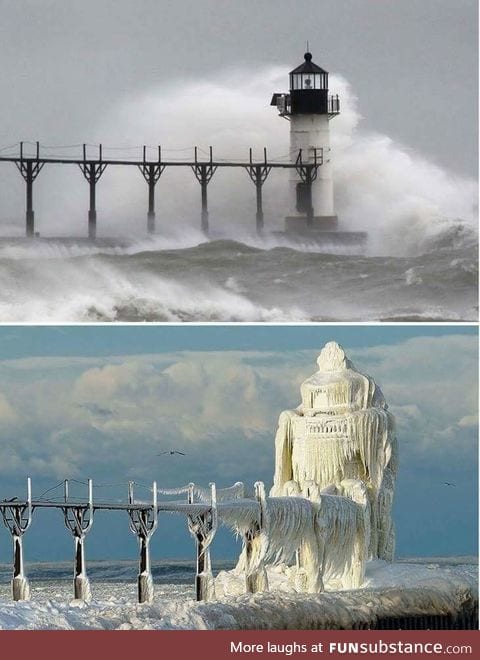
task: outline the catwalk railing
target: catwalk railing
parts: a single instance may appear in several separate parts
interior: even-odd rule
[[[164,514],[179,514],[185,517],[188,531],[194,540],[196,551],[195,591],[197,601],[214,598],[214,584],[210,554],[210,547],[214,539],[220,522],[235,530],[244,539],[241,566],[245,579],[245,591],[251,593],[262,590],[262,566],[253,557],[258,546],[268,535],[270,510],[273,500],[266,497],[263,482],[255,482],[253,496],[246,496],[243,483],[239,482],[230,487],[218,490],[213,482],[205,489],[193,484],[171,489],[158,488],[156,481],[149,486],[132,482],[126,483],[127,497],[123,501],[119,499],[109,501],[94,498],[94,485],[91,479],[86,482],[66,480],[49,489],[36,498],[32,497],[32,483],[28,477],[26,498],[22,499],[16,497],[0,500],[0,514],[12,537],[13,549],[13,574],[11,582],[12,596],[15,601],[28,600],[30,596],[29,582],[25,572],[23,547],[24,537],[38,511],[44,509],[58,509],[63,516],[64,522],[74,541],[73,584],[74,598],[86,601],[91,599],[90,585],[86,569],[85,546],[86,537],[92,526],[97,511],[121,511],[127,513],[130,529],[138,540],[139,553],[137,582],[139,603],[152,602],[154,593],[150,556],[150,540],[159,527],[159,518]],[[429,612],[400,615],[393,612],[391,616],[386,613],[379,617],[372,613],[372,618],[352,627],[386,629],[469,629],[478,627],[478,599],[475,593],[469,598],[465,598],[455,611],[448,613]],[[72,497],[71,482],[80,483],[86,490],[85,497]],[[150,496],[148,502],[135,497],[135,486],[148,489]],[[296,591],[305,591],[303,583],[295,581]],[[183,498],[160,501],[160,497],[184,496]],[[52,491],[62,489],[62,495],[52,498]],[[97,484],[99,488],[121,484]],[[301,561],[301,552],[296,556],[296,562]],[[298,502],[300,497],[292,497]]]
[[[262,160],[253,160],[253,150],[249,149],[249,160],[236,160],[214,159],[212,146],[203,159],[199,156],[200,148],[193,147],[193,157],[184,159],[165,159],[160,146],[153,148],[145,146],[139,147],[139,154],[130,158],[117,158],[105,157],[105,148],[101,145],[72,145],[76,148],[81,147],[81,156],[63,155],[48,153],[53,148],[41,146],[39,142],[33,143],[21,143],[0,149],[0,161],[15,164],[26,184],[26,236],[31,237],[40,235],[35,230],[35,217],[33,205],[33,184],[45,165],[78,165],[89,187],[88,238],[95,239],[97,230],[97,214],[96,193],[97,185],[106,168],[112,166],[133,166],[139,169],[147,184],[148,192],[147,232],[155,233],[155,192],[156,186],[166,168],[182,167],[191,169],[201,187],[201,229],[207,235],[209,230],[209,218],[207,188],[218,168],[239,168],[246,171],[256,189],[256,207],[255,224],[257,233],[262,234],[264,227],[264,220],[262,188],[272,169],[294,169],[306,187],[306,199],[311,199],[311,184],[316,178],[318,169],[323,163],[323,148],[311,148],[307,152],[302,150],[288,155],[288,160],[269,159],[265,147]],[[310,204],[306,211],[307,221],[313,218],[314,210]],[[108,151],[117,151],[110,147]],[[153,151],[156,157],[151,157]]]
[[[170,513],[184,515],[187,520],[187,527],[196,544],[196,566],[195,587],[197,600],[207,599],[213,582],[209,548],[216,534],[219,517],[228,512],[230,519],[235,506],[232,497],[242,504],[242,511],[249,510],[253,521],[261,518],[263,485],[256,484],[256,499],[244,499],[244,485],[239,482],[232,487],[220,491],[221,497],[228,495],[228,502],[217,501],[217,488],[212,482],[208,491],[193,484],[175,489],[158,489],[155,481],[151,487],[151,500],[147,502],[135,499],[134,482],[129,482],[127,501],[95,501],[93,495],[93,483],[91,479],[86,482],[88,494],[85,499],[71,498],[69,480],[63,481],[63,497],[59,499],[32,498],[31,478],[27,478],[27,497],[23,500],[16,498],[0,500],[0,513],[7,528],[10,532],[13,544],[13,559],[12,596],[14,600],[27,600],[30,594],[29,585],[24,566],[23,539],[32,522],[35,511],[41,509],[57,509],[62,512],[65,525],[72,535],[74,542],[74,568],[73,585],[75,599],[90,600],[90,587],[87,575],[85,555],[85,539],[93,524],[95,512],[101,510],[127,512],[129,519],[130,530],[137,536],[139,548],[138,599],[140,603],[153,599],[153,584],[150,557],[150,541],[158,526],[159,514]],[[176,495],[185,494],[185,500],[158,501],[158,495]],[[253,527],[260,529],[255,521]]]

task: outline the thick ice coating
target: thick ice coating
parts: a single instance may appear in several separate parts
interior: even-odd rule
[[[318,502],[323,498],[322,491],[332,494],[352,496],[345,492],[345,482],[363,482],[367,492],[370,535],[368,557],[393,560],[395,537],[391,513],[397,467],[397,445],[393,415],[388,411],[383,394],[372,378],[359,372],[347,357],[342,347],[335,342],[328,342],[318,357],[318,371],[301,384],[301,403],[297,409],[283,411],[280,416],[275,441],[275,474],[271,497],[281,497],[300,492],[311,501]]]

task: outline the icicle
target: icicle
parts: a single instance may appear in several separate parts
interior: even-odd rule
[[[292,426],[292,419],[297,415],[296,411],[284,411],[279,418],[278,428],[275,439],[275,468],[274,483],[270,495],[281,495],[283,492],[283,485],[292,479],[292,447],[293,443]]]

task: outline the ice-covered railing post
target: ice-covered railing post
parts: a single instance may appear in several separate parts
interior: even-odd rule
[[[151,572],[150,551],[150,540],[158,525],[157,483],[154,481],[152,485],[152,504],[149,508],[133,509],[129,509],[128,512],[130,519],[130,530],[137,536],[139,544],[139,563],[138,586],[138,603],[152,602],[154,594],[152,573]],[[128,485],[128,500],[131,505],[135,505],[134,494],[134,482],[130,481]]]
[[[89,581],[86,570],[84,548],[84,540],[93,523],[93,486],[92,479],[88,479],[88,504],[76,504],[69,502],[69,480],[64,480],[64,498],[65,504],[62,508],[64,516],[64,521],[67,528],[73,535],[75,547],[74,568],[74,598],[77,599],[87,601],[91,600],[91,594]]]
[[[263,482],[259,481],[254,483],[255,497],[259,505],[259,514],[258,521],[244,534],[245,556],[245,580],[247,593],[252,593],[268,590],[268,581],[264,563],[265,555],[268,542],[268,514],[265,487]]]
[[[210,492],[211,498],[210,509],[200,514],[192,514],[188,515],[188,528],[191,535],[196,539],[196,576],[195,580],[196,596],[196,601],[207,600],[211,600],[215,597],[213,574],[212,576],[210,553],[209,547],[217,531],[218,523],[216,488],[215,483],[210,483]],[[194,495],[195,485],[190,482],[187,497],[188,504],[194,504]]]
[[[5,526],[8,528],[12,536],[13,544],[13,577],[11,583],[13,601],[29,600],[30,596],[30,592],[28,580],[24,572],[23,549],[23,535],[30,526],[32,518],[32,511],[31,480],[29,476],[27,479],[27,499],[25,504],[15,504],[16,497],[10,502],[0,502],[0,508]]]

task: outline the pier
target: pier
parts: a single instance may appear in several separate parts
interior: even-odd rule
[[[211,483],[208,492],[192,483],[176,489],[158,489],[156,481],[151,484],[151,501],[142,501],[135,497],[135,482],[127,482],[127,501],[96,501],[93,496],[93,483],[90,478],[86,483],[86,496],[83,500],[70,495],[70,479],[62,481],[63,497],[54,499],[41,497],[37,499],[32,498],[32,482],[28,477],[25,500],[15,498],[0,500],[0,514],[6,527],[11,534],[13,546],[13,557],[12,598],[17,601],[29,599],[29,585],[24,566],[23,538],[32,523],[34,511],[45,509],[57,509],[63,516],[65,526],[72,536],[74,543],[74,569],[73,586],[74,598],[89,601],[90,597],[90,588],[87,576],[85,553],[85,539],[93,524],[95,512],[100,510],[124,512],[128,514],[130,530],[137,538],[139,547],[138,598],[139,603],[151,601],[153,597],[153,583],[150,565],[150,541],[158,526],[160,514],[173,513],[185,516],[188,529],[194,541],[196,550],[196,564],[195,589],[197,600],[207,600],[213,580],[209,549],[217,531],[219,518],[228,512],[231,517],[235,502],[217,502],[217,491],[215,483]],[[221,497],[234,495],[237,503],[241,503],[242,510],[248,509],[253,519],[261,518],[262,503],[256,499],[244,499],[244,486],[241,482],[219,492]],[[174,495],[184,494],[186,499],[158,502],[158,495]],[[255,524],[255,535],[260,532],[261,526]]]
[[[73,540],[73,595],[76,600],[90,601],[92,596],[87,572],[86,551],[86,537],[93,525],[96,511],[119,511],[127,514],[130,529],[138,541],[138,563],[137,590],[139,603],[153,602],[154,587],[151,569],[150,542],[154,533],[161,529],[161,517],[166,514],[182,515],[195,546],[195,569],[194,587],[196,601],[208,601],[216,598],[210,550],[220,522],[242,534],[244,551],[243,574],[245,593],[268,591],[268,584],[262,582],[263,565],[253,561],[254,547],[268,534],[271,499],[266,497],[263,482],[256,482],[252,495],[246,495],[243,483],[239,482],[228,488],[218,489],[212,482],[207,490],[192,483],[178,488],[162,489],[154,482],[149,487],[131,482],[126,483],[126,500],[104,500],[93,498],[94,485],[91,479],[85,482],[66,479],[36,498],[32,497],[32,480],[27,479],[26,498],[0,499],[0,515],[12,538],[13,552],[13,568],[11,591],[13,600],[21,601],[30,599],[30,587],[24,564],[24,536],[31,525],[35,513],[44,509],[58,509]],[[440,612],[429,601],[423,606],[417,606],[418,587],[398,587],[398,595],[406,595],[407,605],[395,609],[390,613],[383,607],[363,612],[361,619],[338,629],[421,630],[462,630],[478,628],[478,596],[472,591],[454,608]],[[72,497],[70,482],[80,483],[85,490],[85,497]],[[147,487],[150,494],[149,501],[136,498],[135,486]],[[51,492],[60,488],[63,496],[52,497]],[[354,591],[362,603],[362,589]],[[322,593],[315,595],[321,605]],[[231,607],[245,607],[245,603],[235,604]],[[159,501],[159,496],[171,498],[164,501]],[[379,598],[385,588],[378,590]]]
[[[161,146],[154,148],[145,145],[138,149],[138,155],[126,159],[105,157],[104,145],[81,145],[81,154],[69,156],[48,153],[54,148],[42,148],[39,142],[31,143],[21,142],[14,145],[0,149],[0,163],[14,163],[25,182],[26,191],[25,236],[36,237],[33,197],[34,184],[44,166],[78,166],[88,184],[89,206],[86,232],[89,239],[95,240],[97,232],[97,186],[107,167],[134,167],[140,171],[147,185],[148,197],[146,231],[151,234],[156,231],[155,191],[160,178],[167,168],[186,168],[191,170],[200,185],[201,195],[200,228],[205,234],[209,233],[208,186],[218,168],[235,168],[246,171],[255,188],[256,200],[255,229],[258,234],[262,234],[264,227],[264,216],[262,188],[273,169],[295,169],[304,185],[305,198],[312,200],[311,187],[317,176],[318,169],[323,165],[323,148],[298,150],[286,160],[270,159],[264,147],[261,159],[255,158],[252,147],[248,151],[248,158],[244,160],[226,160],[214,157],[212,146],[205,153],[195,146],[191,157],[183,160],[164,159]],[[315,211],[310,202],[306,210],[306,224],[311,227]]]

